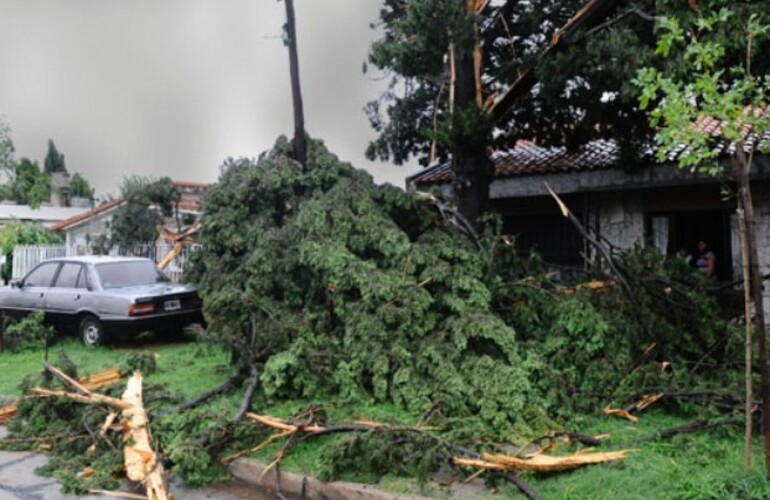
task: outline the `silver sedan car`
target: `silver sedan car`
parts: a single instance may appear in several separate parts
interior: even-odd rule
[[[106,343],[112,335],[122,333],[131,334],[149,330],[164,333],[178,333],[188,324],[203,323],[202,304],[196,289],[192,285],[174,284],[160,271],[152,260],[132,257],[87,256],[50,259],[40,263],[22,279],[0,289],[0,310],[13,317],[20,318],[35,310],[44,310],[46,321],[58,331],[77,331],[85,345],[96,345]]]

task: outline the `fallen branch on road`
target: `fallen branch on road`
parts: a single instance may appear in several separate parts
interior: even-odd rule
[[[40,396],[65,398],[86,404],[99,404],[108,406],[120,411],[124,445],[123,451],[126,474],[129,479],[145,486],[148,500],[167,500],[165,471],[163,466],[151,445],[151,435],[149,425],[149,418],[142,399],[142,373],[137,371],[129,379],[121,398],[119,399],[92,392],[91,390],[53,366],[46,364],[46,369],[77,392],[69,392],[61,390],[54,391],[35,387],[32,392]],[[102,429],[109,429],[113,419],[109,417]]]

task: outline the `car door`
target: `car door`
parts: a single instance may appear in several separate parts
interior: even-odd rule
[[[49,320],[58,329],[64,331],[71,330],[76,327],[77,314],[85,301],[84,297],[88,292],[88,286],[84,267],[81,263],[73,262],[64,262],[61,267],[52,286],[47,293],[45,305]]]
[[[45,310],[46,297],[50,289],[52,283],[61,262],[47,262],[39,265],[27,274],[27,275],[20,283],[16,290],[14,304],[23,314],[37,310]]]

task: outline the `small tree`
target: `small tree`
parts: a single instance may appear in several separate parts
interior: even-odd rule
[[[72,177],[70,181],[69,188],[70,195],[73,197],[88,198],[92,198],[93,194],[93,190],[89,182],[79,173],[75,173]]]
[[[674,50],[683,50],[683,66],[671,71],[672,75],[648,68],[639,73],[638,83],[642,90],[640,100],[641,108],[646,109],[653,100],[656,104],[651,113],[652,125],[659,127],[656,136],[659,160],[665,161],[673,151],[679,152],[677,160],[680,167],[715,175],[722,174],[723,166],[718,160],[725,145],[729,146],[731,173],[738,189],[739,220],[743,222],[741,243],[749,260],[749,276],[744,276],[744,286],[752,289],[759,347],[766,471],[770,478],[770,373],[768,366],[762,285],[758,259],[758,249],[754,223],[754,211],[749,178],[754,152],[758,147],[766,152],[770,147],[766,133],[770,131],[770,115],[766,103],[770,75],[758,78],[752,74],[752,60],[757,53],[762,54],[754,45],[768,34],[768,26],[761,25],[757,16],[749,16],[745,31],[745,60],[742,64],[732,65],[724,63],[726,51],[724,40],[734,38],[734,33],[724,33],[724,27],[732,12],[724,8],[717,12],[701,16],[689,32],[685,31],[677,18],[661,18],[662,36],[658,39],[657,53],[667,57]],[[750,466],[751,348],[749,327],[747,333],[747,414],[746,467]],[[709,119],[719,120],[720,128],[714,132],[699,126]],[[747,322],[752,320],[748,313]]]
[[[112,244],[127,245],[132,245],[154,241],[157,235],[157,227],[163,223],[163,217],[176,216],[178,204],[181,198],[181,191],[172,182],[170,178],[166,177],[156,180],[136,176],[126,178],[121,189],[122,195],[126,202],[116,212],[113,218],[111,240]]]
[[[52,139],[48,139],[48,150],[44,162],[44,168],[46,173],[51,174],[57,172],[67,172],[64,155],[59,153]]]

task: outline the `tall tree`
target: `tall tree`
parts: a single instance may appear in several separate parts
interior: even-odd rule
[[[288,48],[289,54],[294,123],[294,136],[293,140],[294,156],[297,161],[303,165],[304,170],[306,167],[306,161],[307,151],[306,136],[304,122],[304,114],[303,103],[300,84],[299,65],[294,5],[293,0],[284,0],[286,11],[286,23],[284,27],[284,41]]]
[[[674,71],[663,72],[650,67],[641,71],[638,82],[642,90],[640,101],[643,109],[654,103],[651,114],[653,125],[659,126],[656,136],[660,160],[664,161],[676,150],[680,167],[716,175],[723,174],[723,163],[719,161],[725,149],[730,152],[730,173],[737,187],[737,199],[741,224],[743,254],[749,259],[748,274],[743,285],[753,294],[755,322],[759,347],[763,430],[764,434],[766,473],[770,479],[770,384],[763,297],[763,278],[760,272],[750,177],[753,156],[758,146],[763,152],[770,152],[770,111],[767,100],[770,93],[770,70],[764,56],[770,48],[770,25],[761,25],[757,15],[735,16],[733,11],[724,8],[712,13],[705,12],[690,23],[677,17],[661,18],[662,34],[658,42],[658,53],[667,56],[676,52],[681,54],[683,64]],[[747,340],[747,430],[751,422],[751,357],[750,340]],[[728,41],[736,43],[736,39],[743,43],[744,58],[738,61],[729,59]],[[720,126],[714,131],[696,125],[716,119]],[[747,469],[750,463],[751,435],[747,431],[746,452]],[[744,27],[738,31],[729,21],[737,19]],[[746,321],[752,322],[748,313]]]
[[[48,150],[44,162],[45,172],[49,174],[60,172],[66,173],[67,172],[64,155],[59,153],[52,139],[48,139]]]
[[[3,171],[10,175],[12,173],[15,149],[11,136],[11,130],[9,124],[0,117],[0,171]]]
[[[631,83],[639,68],[653,64],[675,67],[678,61],[654,61],[655,34],[653,21],[657,16],[672,14],[695,18],[687,2],[640,0],[528,0],[386,0],[379,16],[383,37],[372,45],[369,60],[373,66],[391,75],[391,84],[380,100],[368,104],[367,113],[379,137],[368,146],[369,158],[391,159],[399,165],[413,156],[425,165],[451,157],[456,180],[454,185],[460,210],[473,220],[484,207],[490,178],[489,150],[512,147],[520,139],[536,140],[541,145],[556,145],[574,148],[595,138],[610,138],[619,141],[625,165],[647,146],[651,135],[646,114],[637,107],[639,91]],[[768,8],[768,1],[742,3],[741,10]],[[734,41],[728,45],[731,58],[735,56]],[[701,0],[701,6],[718,0]]]

